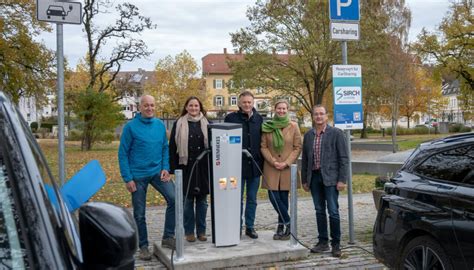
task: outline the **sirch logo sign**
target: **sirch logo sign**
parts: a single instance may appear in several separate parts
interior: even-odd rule
[[[361,88],[359,87],[337,87],[335,90],[335,103],[338,104],[361,104]]]

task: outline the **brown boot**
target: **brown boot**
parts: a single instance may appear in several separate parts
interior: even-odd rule
[[[195,242],[196,240],[196,238],[194,234],[189,234],[191,235],[186,235],[185,237],[188,242]]]
[[[205,234],[201,234],[199,235],[198,236],[198,240],[201,241],[207,241],[207,238]]]

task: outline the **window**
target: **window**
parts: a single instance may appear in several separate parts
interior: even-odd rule
[[[215,79],[214,82],[214,89],[223,89],[224,87],[224,80],[222,79]]]
[[[233,106],[237,106],[237,96],[231,96],[230,99],[230,105]]]
[[[220,107],[224,105],[224,100],[223,96],[215,96],[214,99],[214,106]]]
[[[418,174],[431,178],[443,180],[460,183],[474,184],[474,180],[472,176],[472,172],[474,169],[474,145],[468,145],[434,154],[413,170]]]
[[[14,269],[23,269],[27,266],[26,253],[24,240],[21,238],[21,234],[19,216],[15,207],[12,193],[10,180],[7,176],[5,167],[2,163],[2,159],[0,157],[0,234],[0,260],[3,266],[2,269],[10,269],[11,266]]]
[[[266,109],[269,105],[268,101],[264,100],[260,101],[258,101],[257,104],[257,108],[258,110],[262,110]]]

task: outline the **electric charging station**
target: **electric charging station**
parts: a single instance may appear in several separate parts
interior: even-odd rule
[[[211,194],[212,239],[216,247],[220,247],[238,245],[240,241],[240,223],[241,215],[240,211],[241,197],[241,173],[242,151],[242,128],[241,124],[225,123],[209,124],[209,136],[212,153],[209,157],[212,171]]]

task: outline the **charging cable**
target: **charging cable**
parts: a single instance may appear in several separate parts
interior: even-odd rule
[[[242,153],[243,153],[249,158],[253,161],[262,176],[262,180],[268,185],[267,179],[265,177],[259,165],[255,160],[250,152],[246,149],[242,149]],[[358,248],[372,255],[375,255],[371,252],[361,246],[353,245],[345,247],[341,248],[341,250],[347,249],[353,247]],[[299,239],[294,235],[292,234],[290,229],[290,235],[300,244],[304,247],[309,250],[312,250],[309,246],[305,244]],[[280,216],[282,216],[281,211],[277,203],[274,205],[276,205],[277,211]],[[273,193],[269,191],[270,196],[272,196],[273,200],[276,201]]]

